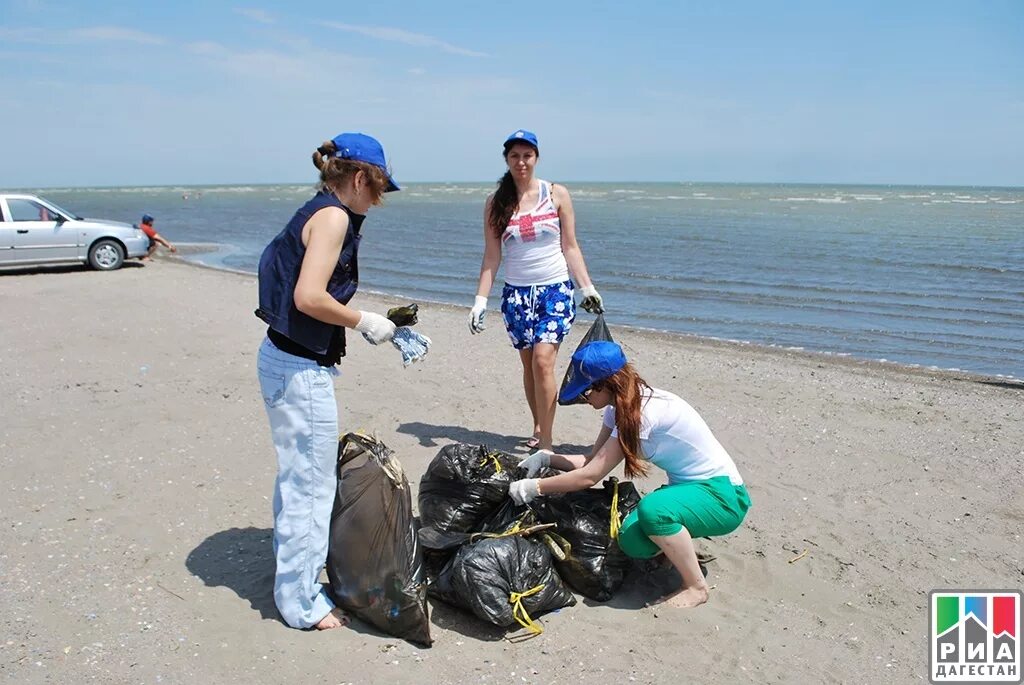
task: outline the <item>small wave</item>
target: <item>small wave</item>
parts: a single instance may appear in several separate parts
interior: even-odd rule
[[[769,198],[769,201],[776,202],[809,202],[827,204],[846,204],[847,202],[843,197],[833,197],[829,198],[823,197],[788,197],[786,198]]]
[[[634,197],[629,199],[647,201],[674,200],[699,201],[725,201],[729,199],[709,196],[694,197],[690,196],[664,195],[666,196],[656,196]]]
[[[988,202],[987,200],[969,199],[965,199],[957,198],[951,201],[954,203],[967,204],[987,204]]]

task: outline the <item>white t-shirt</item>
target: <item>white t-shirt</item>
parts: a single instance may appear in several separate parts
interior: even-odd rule
[[[548,181],[539,181],[539,201],[531,211],[519,212],[513,215],[502,236],[505,267],[505,283],[515,286],[549,285],[569,280],[568,266],[561,248],[561,231],[560,220],[553,201],[551,185]]]
[[[695,409],[675,394],[656,389],[645,392],[641,401],[640,445],[643,456],[667,473],[669,484],[708,479],[719,476],[728,476],[734,485],[741,485],[743,481],[732,459]],[[611,434],[612,438],[618,438],[618,431],[615,425],[615,405],[609,405],[604,412],[604,425],[613,429]]]

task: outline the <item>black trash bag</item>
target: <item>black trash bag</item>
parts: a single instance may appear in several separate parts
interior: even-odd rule
[[[618,525],[639,504],[640,496],[632,482],[620,482],[614,477],[605,481],[601,489],[596,488],[559,495],[545,496],[533,501],[539,522],[556,524],[557,528],[551,537],[563,547],[564,559],[556,559],[556,567],[560,575],[574,590],[591,599],[602,602],[610,599],[621,586],[633,563],[619,547],[616,539],[612,537],[612,510],[614,502]]]
[[[544,630],[533,620],[541,614],[576,604],[576,599],[555,571],[549,547],[538,537],[513,534],[495,537],[482,537],[461,547],[431,587],[431,594],[455,606],[469,610],[482,619],[502,627],[510,627],[517,624],[537,635]]]
[[[479,445],[458,443],[442,448],[429,465],[421,479],[418,500],[421,526],[433,528],[440,533],[463,533],[478,532],[480,523],[507,499],[510,483],[523,477],[524,472],[515,456]]]
[[[341,440],[339,448],[337,492],[332,513],[327,568],[331,593],[337,605],[362,620],[388,634],[425,646],[432,644],[422,559],[412,507],[409,483],[396,457],[383,443],[364,435],[348,433]]]
[[[594,322],[576,349],[577,351],[588,343],[595,341],[614,341],[611,335],[603,314],[598,314]],[[580,396],[568,401],[564,401],[560,400],[562,392],[571,381],[574,375],[574,370],[572,364],[570,363],[559,389],[559,398],[558,403],[564,406],[576,404],[584,404],[585,400]]]
[[[451,594],[455,591],[446,583],[450,583],[450,577],[441,580],[441,574],[461,545],[481,539],[518,530],[539,524],[532,510],[525,506],[516,505],[510,497],[500,506],[480,524],[478,532],[469,533],[453,532],[441,532],[432,527],[422,527],[419,531],[419,538],[424,557],[424,565],[428,582],[428,595],[459,606],[459,601]]]

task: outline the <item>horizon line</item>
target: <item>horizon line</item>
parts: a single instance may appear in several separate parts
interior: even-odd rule
[[[578,179],[558,182],[564,185],[609,185],[616,184],[639,185],[724,185],[747,186],[818,186],[841,187],[896,187],[919,188],[974,188],[1016,190],[1024,190],[1024,185],[1015,185],[972,183],[939,183],[871,182],[782,181],[740,181],[676,180],[646,181],[624,180],[600,181]],[[317,186],[317,181],[304,181],[226,182],[129,184],[46,185],[0,186],[0,192],[10,192],[29,189],[50,190],[70,189],[163,188],[203,188],[220,187],[302,185]],[[402,185],[450,184],[455,185],[496,185],[496,181],[462,180],[405,180]]]

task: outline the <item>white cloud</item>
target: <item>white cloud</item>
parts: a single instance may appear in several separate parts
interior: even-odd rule
[[[0,28],[0,40],[16,43],[25,43],[55,45],[63,45],[86,42],[124,42],[155,45],[168,43],[165,39],[157,35],[118,26],[94,26],[62,31],[34,28]]]
[[[109,42],[128,42],[153,45],[166,44],[166,40],[160,36],[132,29],[115,26],[98,26],[71,30],[68,35],[86,40],[91,40]]]
[[[396,42],[418,47],[436,48],[448,53],[472,57],[487,57],[487,54],[453,45],[442,40],[428,35],[415,33],[401,29],[390,27],[356,25],[333,22],[321,22],[322,25],[339,30],[363,35],[381,40]]]
[[[215,56],[228,54],[228,50],[222,45],[213,41],[200,41],[191,43],[185,45],[185,49],[192,54],[203,56]]]
[[[0,27],[0,40],[13,43],[52,43],[56,42],[53,32],[48,31],[36,28],[10,28]]]
[[[184,46],[187,52],[205,61],[214,68],[226,71],[251,81],[265,84],[274,83],[291,86],[317,84],[322,82],[325,69],[339,70],[348,74],[351,83],[356,83],[360,80],[355,76],[363,64],[361,60],[341,53],[331,52],[308,46],[303,47],[299,41],[293,44],[287,52],[263,49],[234,49],[213,41],[197,41]]]
[[[417,67],[415,68],[409,68],[408,73],[413,75],[417,75],[417,76],[426,74],[426,70],[422,68]]]
[[[274,24],[276,21],[272,14],[264,10],[256,8],[246,8],[236,7],[233,11],[239,14],[259,23],[268,24]]]

